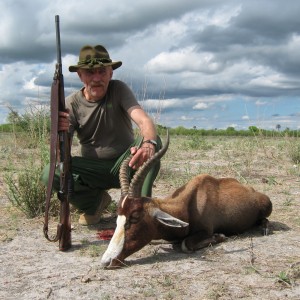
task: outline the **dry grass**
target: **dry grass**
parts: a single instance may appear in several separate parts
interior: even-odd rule
[[[199,173],[206,173],[218,177],[234,177],[244,183],[250,184],[256,189],[269,195],[273,203],[273,212],[270,218],[271,224],[271,234],[265,238],[255,229],[239,236],[229,237],[225,243],[188,255],[181,253],[176,246],[166,243],[152,243],[127,259],[128,267],[117,271],[100,269],[100,256],[105,250],[107,242],[99,241],[96,234],[98,230],[112,226],[109,213],[100,225],[87,228],[78,226],[74,214],[73,227],[73,249],[65,254],[57,251],[57,245],[47,242],[42,235],[42,218],[28,220],[19,212],[10,206],[5,195],[5,187],[3,180],[7,161],[12,158],[20,168],[28,150],[17,149],[13,138],[1,139],[0,208],[0,260],[2,266],[0,272],[0,298],[9,299],[191,299],[300,299],[300,166],[292,160],[291,148],[299,142],[294,139],[236,138],[218,137],[202,139],[198,142],[188,137],[171,137],[170,147],[162,162],[162,168],[152,193],[156,196],[164,196]],[[119,197],[119,190],[111,190],[111,195],[116,202]]]

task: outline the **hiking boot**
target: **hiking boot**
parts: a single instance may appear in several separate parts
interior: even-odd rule
[[[100,203],[94,215],[89,215],[85,213],[81,214],[78,222],[79,222],[80,225],[86,225],[84,226],[90,225],[94,225],[99,223],[103,212],[108,206],[111,203],[112,199],[110,195],[105,191],[102,191],[100,195],[101,199]]]

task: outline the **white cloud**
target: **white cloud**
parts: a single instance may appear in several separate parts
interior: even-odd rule
[[[123,66],[114,73],[114,78],[124,78],[142,98],[141,104],[149,110],[162,110],[167,124],[177,125],[181,121],[195,126],[225,127],[229,124],[234,124],[240,120],[242,126],[247,126],[250,121],[248,116],[257,116],[263,110],[263,119],[265,126],[271,126],[274,121],[273,115],[280,114],[284,115],[285,124],[296,127],[299,122],[299,98],[300,62],[299,58],[300,44],[300,20],[297,13],[300,9],[300,1],[289,0],[288,9],[282,10],[281,1],[256,0],[250,1],[221,0],[209,1],[189,0],[143,1],[131,0],[103,2],[99,6],[99,0],[90,0],[88,8],[85,1],[55,0],[48,2],[37,0],[11,0],[0,2],[0,33],[2,37],[0,48],[0,104],[0,116],[7,112],[3,105],[7,103],[21,109],[27,105],[26,99],[48,99],[54,71],[56,55],[54,16],[59,14],[62,44],[63,66],[66,94],[80,86],[77,76],[68,72],[68,66],[77,62],[79,50],[84,44],[103,44],[108,48],[112,58],[123,61]],[[147,93],[140,92],[146,85]],[[244,102],[247,102],[247,111],[245,112]]]
[[[264,106],[268,103],[265,101],[257,100],[256,102],[255,100],[255,105],[258,106]]]
[[[191,121],[195,119],[193,117],[189,117],[184,115],[180,117],[181,120],[186,121]]]
[[[162,109],[179,108],[184,106],[184,104],[182,100],[180,99],[149,99],[141,101],[142,106],[148,109],[157,109],[158,107]]]
[[[221,68],[222,64],[214,60],[214,55],[211,53],[202,53],[200,54],[196,53],[194,47],[187,47],[185,48],[171,52],[163,52],[159,54],[153,58],[145,65],[145,69],[149,70],[151,72],[163,72],[167,73],[190,72],[199,72],[208,73],[215,72]]]
[[[204,110],[210,107],[209,106],[207,103],[201,102],[199,103],[198,103],[194,106],[193,107],[194,110]]]

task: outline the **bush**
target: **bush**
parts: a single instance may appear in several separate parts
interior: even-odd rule
[[[13,171],[8,172],[5,176],[5,181],[8,187],[8,198],[11,203],[22,211],[28,218],[32,218],[40,215],[44,213],[45,202],[46,198],[46,188],[40,181],[41,167],[32,165],[27,168],[25,167],[20,171],[17,174]]]
[[[296,164],[300,164],[300,143],[296,142],[295,143],[291,143],[289,147],[289,154],[293,163]]]
[[[186,142],[187,149],[188,148],[196,150],[209,150],[213,148],[213,145],[209,143],[204,139],[198,136],[192,136],[191,139]]]
[[[10,202],[15,206],[25,213],[27,217],[31,218],[42,215],[45,211],[46,191],[46,187],[41,183],[40,179],[41,173],[45,165],[49,163],[49,115],[41,109],[36,109],[32,108],[30,112],[20,116],[12,110],[14,118],[13,134],[14,134],[16,143],[10,147],[14,148],[10,152],[14,154],[9,157],[7,171],[4,177],[5,182],[7,186],[7,195]],[[53,209],[57,210],[57,205]],[[21,158],[18,165],[18,159]],[[30,151],[27,150],[29,147]]]

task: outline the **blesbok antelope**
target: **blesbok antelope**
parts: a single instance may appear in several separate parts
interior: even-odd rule
[[[161,239],[169,241],[180,240],[182,250],[188,253],[225,240],[225,235],[239,234],[256,225],[262,224],[266,234],[267,232],[268,217],[272,211],[272,204],[268,196],[256,191],[251,187],[243,185],[233,178],[225,178],[217,179],[206,174],[199,175],[191,180],[164,199],[141,197],[141,190],[144,179],[152,165],[158,161],[166,152],[169,144],[169,135],[163,148],[152,157],[138,170],[130,183],[128,177],[128,163],[131,157],[124,161],[120,170],[121,196],[118,209],[117,227],[107,249],[102,258],[101,262],[104,267],[111,268],[123,266],[126,257],[141,249],[152,240]]]

